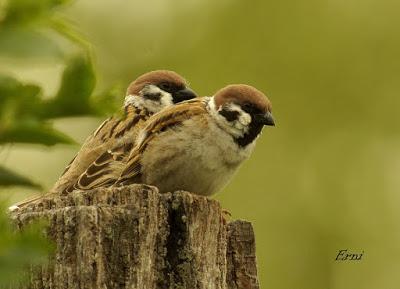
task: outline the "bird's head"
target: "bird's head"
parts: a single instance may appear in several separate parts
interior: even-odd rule
[[[213,114],[220,126],[233,136],[238,145],[243,147],[253,142],[261,132],[263,126],[274,126],[275,122],[271,112],[272,108],[271,102],[269,100],[262,92],[251,86],[242,84],[233,84],[225,87],[220,90],[213,96],[213,100],[211,102]]]
[[[130,84],[127,90],[127,95],[125,99],[125,105],[133,104],[137,107],[146,109],[153,113],[157,112],[166,107],[182,101],[191,99],[197,97],[196,93],[189,88],[185,79],[175,72],[166,70],[156,70],[158,71],[153,71],[143,74]]]

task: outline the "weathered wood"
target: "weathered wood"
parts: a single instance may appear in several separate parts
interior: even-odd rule
[[[227,281],[229,289],[248,289],[259,288],[257,273],[255,250],[255,243],[254,232],[251,223],[244,221],[235,221],[228,224],[227,266]]]
[[[156,188],[142,185],[133,185],[128,187],[74,192],[69,195],[43,199],[12,214],[13,220],[20,229],[32,221],[43,217],[49,223],[47,234],[55,242],[56,248],[49,265],[30,270],[30,283],[27,288],[41,289],[54,288],[60,289],[71,288],[81,289],[130,288],[146,289],[153,288],[228,289],[245,288],[254,289],[259,288],[257,279],[254,235],[250,222],[237,221],[226,224],[219,203],[214,200],[184,192],[159,194]]]

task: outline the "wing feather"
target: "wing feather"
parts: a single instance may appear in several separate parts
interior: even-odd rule
[[[124,152],[121,151],[121,147],[129,148],[130,144],[132,146],[137,136],[136,125],[143,126],[145,121],[149,116],[147,110],[142,110],[128,107],[125,112],[125,116],[121,118],[119,117],[111,117],[104,121],[94,133],[86,139],[79,152],[67,167],[64,172],[56,183],[52,190],[56,192],[70,192],[74,189],[79,187],[78,183],[87,184],[81,188],[90,188],[92,183],[94,182],[93,175],[103,176],[106,170],[115,171],[108,169],[115,160],[122,160]]]
[[[207,102],[208,98],[199,98],[186,101],[165,109],[157,113],[148,119],[146,127],[142,131],[139,137],[137,145],[132,151],[121,174],[116,182],[116,185],[123,185],[133,183],[133,180],[137,181],[140,178],[142,166],[141,161],[141,156],[152,139],[169,128],[182,124],[184,121],[189,119],[195,115],[206,114],[207,112]]]
[[[74,185],[67,188],[67,193],[75,189],[79,189],[86,190],[98,187],[103,186],[108,183],[113,184],[118,177],[123,167],[123,155],[126,154],[126,150],[132,147],[132,144],[124,144],[113,149],[105,152],[94,161],[79,177],[77,181]]]

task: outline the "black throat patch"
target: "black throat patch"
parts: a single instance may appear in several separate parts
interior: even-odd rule
[[[258,136],[261,131],[263,127],[263,124],[256,123],[253,119],[249,125],[249,129],[247,133],[242,137],[237,138],[233,137],[235,142],[239,145],[239,146],[244,147],[253,142],[256,137]],[[224,108],[217,112],[224,117],[227,121],[232,122],[238,120],[240,113],[241,112],[225,109]]]
[[[263,124],[257,123],[252,120],[252,121],[249,125],[249,129],[247,133],[242,136],[244,137],[234,138],[234,140],[240,147],[244,147],[253,142],[257,137],[260,133],[263,127]]]

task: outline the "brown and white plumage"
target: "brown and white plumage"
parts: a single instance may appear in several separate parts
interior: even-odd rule
[[[137,132],[150,115],[147,110],[139,109],[134,109],[129,107],[124,118],[112,117],[106,120],[84,143],[80,150],[67,167],[56,183],[51,191],[56,192],[67,193],[71,191],[71,187],[77,180],[80,175],[100,156],[109,151],[113,151],[113,154],[118,154],[118,148],[128,145],[134,139],[137,137]]]
[[[64,191],[69,192],[75,188],[74,185],[77,181],[80,188],[86,188],[86,184],[95,182],[97,186],[103,185],[102,176],[107,166],[113,166],[114,162],[118,162],[125,158],[125,155],[129,153],[136,139],[138,132],[143,126],[144,122],[153,114],[164,108],[184,100],[190,99],[196,96],[187,86],[186,81],[180,76],[174,72],[170,71],[154,71],[145,74],[134,81],[128,88],[125,103],[126,118],[122,119],[111,118],[102,128],[101,126],[94,138],[96,143],[100,140],[100,145],[95,154],[89,158],[85,157],[85,165],[73,171],[73,179],[68,178],[68,186],[64,186]],[[61,183],[62,178],[57,183]]]
[[[83,188],[86,179],[98,178],[94,182],[98,187],[101,183],[101,174],[105,171],[100,169],[105,167],[107,164],[119,161],[131,150],[139,131],[144,125],[145,121],[153,114],[166,107],[171,106],[176,103],[196,97],[196,94],[188,88],[187,83],[184,78],[172,71],[162,70],[148,72],[139,77],[129,85],[125,99],[124,108],[124,117],[113,116],[104,121],[96,130],[93,134],[88,137],[77,154],[68,165],[50,192],[53,193],[66,193],[71,192],[74,188],[74,186],[79,180]],[[35,198],[16,205],[21,205],[31,202],[38,198]]]
[[[132,145],[120,147],[117,150],[109,151],[97,159],[79,178],[77,182],[74,186],[74,189],[90,189],[103,186],[113,185],[123,172],[125,168],[129,168],[134,171],[133,173],[138,173],[135,169],[136,164],[135,161],[145,145],[152,138],[143,137],[142,135],[143,141],[138,140],[138,148],[133,149]],[[170,126],[177,125],[195,113],[201,113],[205,106],[204,99],[198,99],[194,100],[191,100],[175,105],[173,110],[168,110],[168,112],[172,112],[174,118],[170,118],[168,113],[167,117],[162,111],[153,116],[154,119],[145,131],[151,131],[152,135],[158,134],[159,130],[163,130]],[[194,106],[198,106],[198,109],[194,110]],[[190,110],[186,109],[190,104]],[[132,162],[132,166],[128,165]]]
[[[264,94],[252,87],[245,85],[231,85],[217,92],[215,96],[201,98],[183,102],[172,107],[167,108],[154,115],[149,119],[128,159],[121,162],[115,162],[113,167],[106,168],[105,178],[101,185],[125,185],[135,183],[143,183],[157,186],[161,193],[178,190],[185,190],[204,195],[209,195],[218,191],[226,184],[243,161],[249,157],[254,147],[256,139],[264,125],[275,125],[271,113],[271,104]],[[86,183],[88,189],[98,186],[94,178],[92,183]]]

